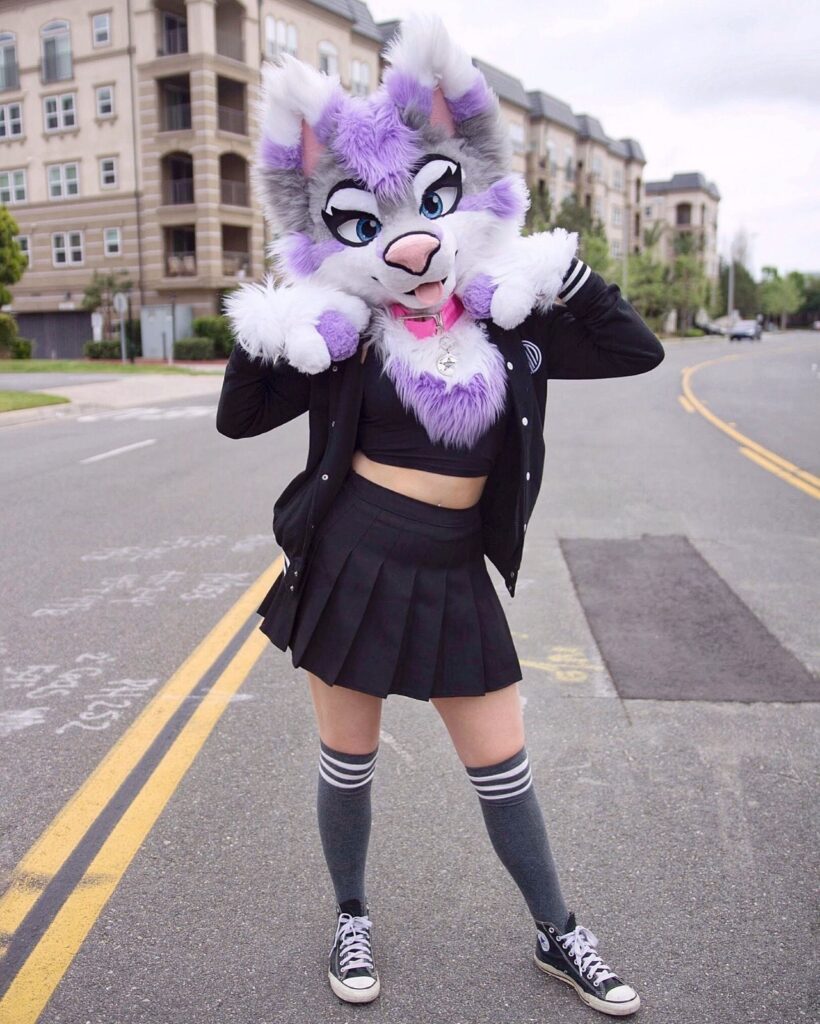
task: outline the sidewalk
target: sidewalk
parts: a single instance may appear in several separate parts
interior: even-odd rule
[[[0,427],[40,420],[66,418],[107,409],[120,409],[144,405],[183,400],[195,397],[213,397],[215,401],[221,390],[224,371],[224,361],[221,367],[215,364],[212,372],[198,376],[189,376],[165,374],[140,374],[115,376],[110,379],[54,386],[44,381],[44,386],[25,389],[35,391],[39,390],[70,399],[68,404],[50,405],[12,411],[0,414]],[[0,388],[14,390],[16,381],[11,380],[12,375],[0,376]],[[53,381],[53,374],[42,374]],[[73,382],[77,375],[69,375]]]

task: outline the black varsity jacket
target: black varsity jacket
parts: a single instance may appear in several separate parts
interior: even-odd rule
[[[486,482],[480,501],[485,554],[503,576],[509,594],[514,595],[527,525],[540,490],[545,456],[543,429],[549,378],[577,379],[627,376],[650,371],[664,359],[663,346],[614,284],[609,284],[582,262],[574,258],[559,296],[565,305],[553,305],[547,313],[532,313],[519,327],[505,331],[491,321],[484,321],[490,338],[504,356],[508,373],[511,414],[501,452]],[[306,466],[285,489],[274,504],[273,533],[285,556],[285,569],[276,582],[277,600],[288,602],[287,619],[292,621],[311,551],[313,537],[350,468],[355,445],[362,393],[362,366],[359,352],[315,375],[304,374],[283,361],[273,365],[250,359],[240,345],[235,345],[227,365],[215,423],[220,433],[232,438],[255,436],[309,412],[309,447]]]

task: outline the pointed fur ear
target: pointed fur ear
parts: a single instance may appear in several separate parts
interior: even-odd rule
[[[384,57],[390,66],[384,76],[384,84],[394,103],[412,120],[427,119],[446,128],[448,119],[443,114],[441,99],[453,126],[480,114],[495,114],[498,104],[484,77],[466,52],[453,42],[439,17],[431,14],[414,15],[402,22],[398,33],[388,47]]]
[[[288,55],[283,55],[277,63],[267,61],[262,64],[260,96],[253,106],[259,141],[253,167],[252,178],[255,190],[268,219],[292,230],[299,230],[307,224],[307,198],[306,179],[313,174],[330,134],[335,117],[345,100],[338,76],[329,76]]]
[[[454,136],[456,132],[454,120],[443,93],[440,87],[436,87],[433,91],[432,98],[430,121],[433,125],[440,127],[444,130],[449,137]]]

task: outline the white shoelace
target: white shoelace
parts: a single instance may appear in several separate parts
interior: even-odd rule
[[[370,937],[370,930],[373,922],[366,916],[354,916],[347,913],[340,913],[338,922],[334,945],[339,941],[340,947],[339,965],[341,971],[349,971],[356,968],[362,968],[373,969],[374,965],[371,952]]]
[[[611,971],[601,958],[595,951],[598,945],[598,940],[592,932],[582,926],[578,926],[572,931],[559,936],[560,941],[569,954],[573,957],[576,967],[594,984],[598,984],[610,978],[616,977],[615,973]]]

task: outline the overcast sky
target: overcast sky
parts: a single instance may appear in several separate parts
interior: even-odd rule
[[[575,10],[564,0],[367,0],[376,20],[405,16],[413,10],[438,11],[453,36],[474,55],[517,75],[527,89],[541,89],[568,102],[575,113],[596,115],[609,137],[636,137],[647,156],[646,180],[665,179],[677,171],[700,171],[720,189],[719,249],[727,255],[736,230],[743,227],[750,237],[752,270],[758,275],[761,265],[774,264],[783,273],[793,269],[820,272],[820,0],[583,0]]]

